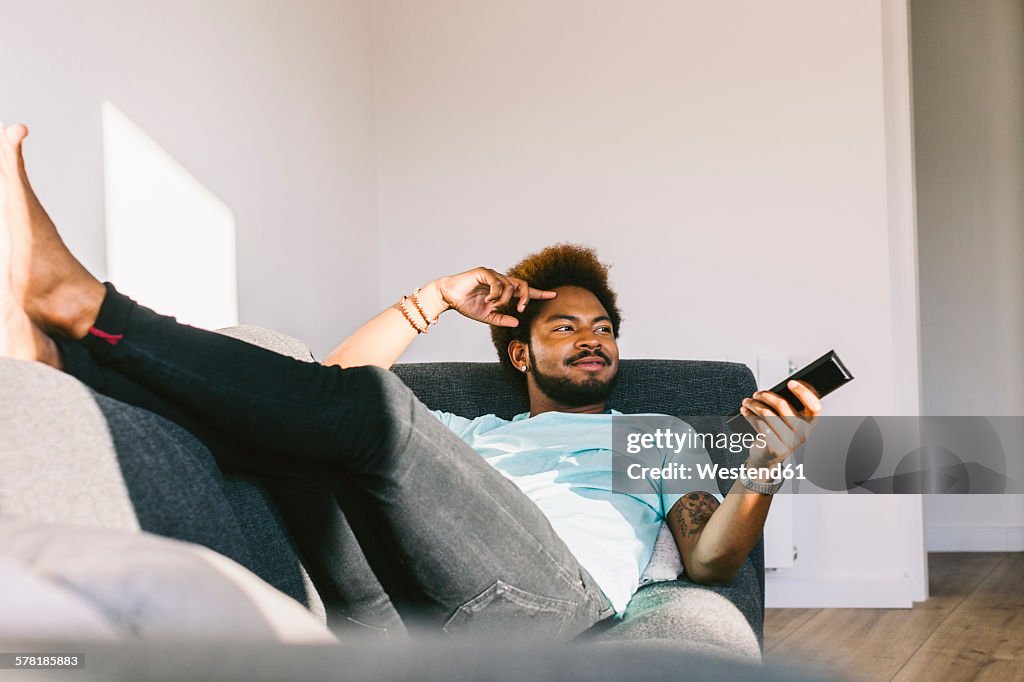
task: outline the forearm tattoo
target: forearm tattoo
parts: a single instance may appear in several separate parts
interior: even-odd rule
[[[719,506],[718,500],[710,493],[701,491],[690,493],[681,498],[674,508],[677,523],[684,537],[692,537],[700,533],[714,512]]]

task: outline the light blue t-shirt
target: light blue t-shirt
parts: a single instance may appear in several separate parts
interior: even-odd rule
[[[547,412],[531,418],[528,413],[519,414],[510,421],[491,415],[471,419],[435,410],[435,416],[474,449],[508,479],[512,480],[543,512],[556,532],[579,562],[590,574],[619,614],[623,613],[651,557],[664,517],[682,494],[662,492],[660,482],[651,482],[653,494],[631,495],[612,491],[612,417],[622,413],[586,414]]]

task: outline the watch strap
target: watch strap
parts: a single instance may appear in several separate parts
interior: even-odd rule
[[[779,491],[783,485],[785,481],[781,478],[777,481],[773,483],[764,483],[750,479],[741,474],[739,478],[742,485],[753,492],[769,495],[773,495]]]

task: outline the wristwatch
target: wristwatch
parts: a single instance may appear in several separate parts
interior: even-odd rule
[[[739,479],[742,485],[751,491],[768,495],[772,495],[778,492],[784,484],[785,481],[781,478],[777,481],[773,483],[764,483],[752,480],[748,478],[741,472]]]

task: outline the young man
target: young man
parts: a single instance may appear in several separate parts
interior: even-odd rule
[[[96,279],[70,254],[28,183],[21,148],[28,129],[16,125],[0,132],[0,174],[11,241],[10,299],[3,305],[9,355],[60,366],[76,364],[99,383],[194,430],[223,462],[233,456],[280,468],[310,465],[337,478],[339,500],[354,500],[362,520],[353,526],[362,548],[378,548],[367,562],[402,613],[448,632],[516,632],[569,639],[625,607],[650,556],[662,520],[667,518],[688,576],[696,582],[728,583],[760,536],[771,498],[768,494],[729,494],[721,504],[712,492],[662,496],[656,505],[611,490],[611,454],[605,446],[612,417],[605,404],[617,377],[619,312],[604,269],[590,250],[563,244],[527,258],[507,276],[482,267],[431,282],[369,321],[329,355],[324,365],[300,362],[222,335],[189,327],[142,307]],[[450,309],[490,325],[502,362],[525,381],[531,411],[506,422],[491,415],[472,420],[429,410],[387,369],[436,318]],[[805,441],[821,407],[807,386],[791,386],[806,406],[798,416],[780,396],[759,391],[741,409],[764,435],[766,446],[751,449],[749,465],[763,468],[781,461]],[[748,492],[739,482],[731,492]]]

